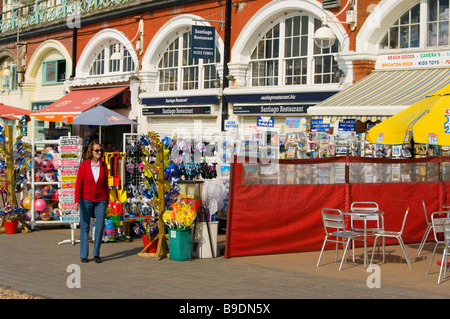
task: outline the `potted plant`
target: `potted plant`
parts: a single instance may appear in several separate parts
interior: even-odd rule
[[[172,204],[172,210],[166,210],[163,215],[163,221],[169,228],[169,259],[179,261],[190,260],[191,249],[192,245],[191,232],[191,226],[196,217],[196,213],[189,204],[182,204],[178,202]]]

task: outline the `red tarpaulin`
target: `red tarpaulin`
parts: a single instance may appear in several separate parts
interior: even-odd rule
[[[425,200],[428,214],[438,210],[445,202],[445,185],[439,182],[379,183],[348,183],[348,172],[346,172],[346,182],[335,184],[286,185],[254,184],[246,183],[244,177],[245,163],[236,162],[232,165],[230,183],[225,257],[315,251],[320,251],[325,236],[321,212],[322,208],[349,209],[352,201],[376,201],[384,214],[386,230],[400,231],[404,213],[409,205],[410,210],[403,238],[405,243],[420,242],[426,228],[423,209],[421,200]],[[345,157],[302,160],[280,160],[279,165],[297,164],[344,163],[357,162],[392,163],[394,160]],[[398,164],[415,162],[420,163],[439,162],[439,158],[424,159],[395,160]],[[397,244],[396,240],[385,239],[387,244]],[[335,248],[333,243],[328,248]],[[369,239],[369,245],[374,242]]]
[[[13,120],[21,117],[30,113],[31,111],[16,107],[5,105],[1,103],[0,104],[0,117],[2,118],[9,119],[13,119]]]
[[[87,89],[70,91],[69,93],[57,101],[36,112],[29,114],[44,121],[59,122],[75,116],[115,96],[129,88],[128,86],[122,86],[120,87],[101,88],[93,89]]]

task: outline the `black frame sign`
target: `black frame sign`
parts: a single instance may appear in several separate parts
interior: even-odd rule
[[[215,28],[211,26],[199,26],[193,25],[191,28],[190,50],[191,58],[214,59],[215,57]]]

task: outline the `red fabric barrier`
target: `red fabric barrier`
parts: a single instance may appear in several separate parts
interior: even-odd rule
[[[426,203],[428,215],[437,210],[447,201],[446,189],[450,190],[450,184],[436,182],[367,184],[351,184],[347,183],[322,185],[267,185],[263,184],[249,185],[243,183],[244,163],[235,162],[231,167],[226,244],[225,257],[316,251],[320,251],[325,236],[321,212],[322,208],[348,209],[353,201],[376,201],[384,213],[386,230],[400,231],[405,211],[409,205],[410,209],[403,237],[405,243],[420,242],[426,228],[422,200]],[[360,161],[371,162],[382,162],[387,160],[342,157],[335,158],[308,160],[280,160],[280,164],[322,163]],[[440,159],[419,159],[410,161],[435,161]],[[386,239],[387,244],[396,244],[396,240]],[[326,249],[334,249],[334,244],[330,244]],[[373,240],[367,243],[373,246]]]

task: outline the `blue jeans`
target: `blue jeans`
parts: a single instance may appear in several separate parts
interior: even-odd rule
[[[91,216],[96,219],[94,241],[94,245],[93,256],[100,256],[100,248],[102,240],[104,229],[107,205],[107,201],[93,201],[82,199],[80,199],[79,208],[80,206],[80,258],[88,258],[89,252],[89,229]]]

